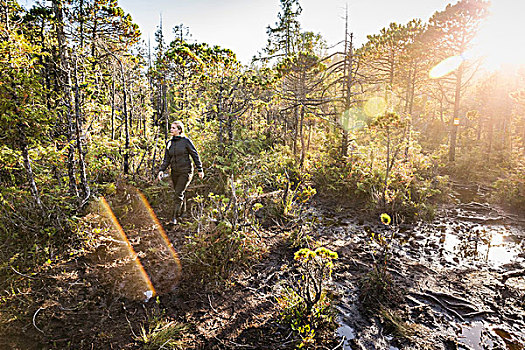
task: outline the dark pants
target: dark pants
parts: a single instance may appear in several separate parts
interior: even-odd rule
[[[193,177],[193,173],[176,173],[172,172],[171,175],[174,191],[174,201],[173,214],[173,218],[177,218],[181,216],[185,210],[184,205],[184,194]]]

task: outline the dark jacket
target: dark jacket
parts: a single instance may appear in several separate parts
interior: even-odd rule
[[[182,136],[174,136],[167,144],[163,161],[160,167],[160,171],[165,171],[169,165],[171,167],[172,173],[193,173],[193,165],[190,159],[190,155],[192,157],[198,172],[202,172],[202,165],[197,150],[189,138]]]

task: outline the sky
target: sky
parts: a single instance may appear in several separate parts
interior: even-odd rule
[[[280,8],[280,0],[119,0],[119,5],[128,13],[139,26],[146,44],[150,39],[152,47],[154,42],[154,34],[162,20],[164,35],[168,42],[173,39],[172,28],[181,24],[189,28],[193,40],[231,49],[244,64],[249,64],[252,58],[265,47],[267,40],[266,30],[269,25],[275,26]],[[419,18],[426,22],[435,12],[444,10],[448,3],[456,3],[458,0],[299,0],[303,10],[299,18],[303,30],[311,31],[321,34],[330,47],[344,39],[345,23],[345,8],[348,7],[349,31],[354,33],[354,43],[357,48],[364,43],[367,35],[378,34],[381,29],[393,22],[404,24],[413,19]],[[525,64],[525,26],[522,18],[525,13],[525,0],[492,0],[491,15],[481,29],[477,39],[478,47],[470,54],[486,57],[486,68],[495,69],[504,63]],[[35,0],[18,0],[28,9]]]
[[[119,5],[129,13],[142,30],[144,40],[154,42],[154,33],[159,25],[162,16],[163,30],[166,37],[172,39],[172,28],[176,25],[183,24],[188,27],[194,40],[231,49],[243,63],[248,64],[253,56],[257,54],[267,43],[266,27],[275,25],[280,8],[278,0],[120,0]],[[366,41],[366,35],[378,33],[380,29],[387,26],[392,22],[404,24],[415,18],[426,20],[436,11],[444,10],[449,0],[353,0],[299,0],[303,10],[299,18],[302,29],[322,34],[330,47],[344,39],[345,23],[345,8],[348,4],[349,30],[354,33],[355,42],[358,46]]]

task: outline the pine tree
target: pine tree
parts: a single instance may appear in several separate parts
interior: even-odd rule
[[[466,60],[463,55],[471,46],[480,25],[488,13],[488,2],[481,0],[462,0],[453,5],[448,4],[445,10],[436,12],[429,21],[429,25],[427,33],[429,48],[431,48],[435,58],[437,59],[436,64],[448,57],[458,57],[462,60],[458,68],[451,74],[438,80],[439,89],[445,91],[444,98],[453,104],[453,110],[450,125],[449,160],[454,161],[456,157],[456,145],[461,106],[460,102],[462,94],[476,69]],[[453,96],[450,99],[446,94],[449,90]]]

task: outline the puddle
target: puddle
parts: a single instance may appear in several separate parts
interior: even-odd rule
[[[337,336],[341,338],[345,337],[345,340],[343,344],[343,349],[346,350],[350,350],[352,349],[350,344],[349,343],[350,340],[355,339],[356,336],[355,331],[352,327],[349,326],[344,323],[341,317],[340,316],[336,322],[340,325],[336,332]]]
[[[475,350],[491,349],[495,347],[493,341],[488,338],[486,334],[487,332],[486,328],[483,322],[474,322],[471,324],[463,324],[459,325],[461,334],[458,334],[458,342],[467,346],[467,348]]]
[[[487,267],[504,271],[520,265],[525,266],[525,228],[519,221],[505,215],[502,211],[484,202],[472,202],[481,198],[477,195],[478,189],[468,189],[457,199],[459,204],[440,210],[434,222],[400,226],[397,232],[399,243],[393,245],[395,253],[416,261],[427,262],[447,268],[465,264],[481,270]],[[525,335],[522,330],[514,325],[497,326],[492,319],[483,321],[477,320],[470,322],[456,323],[448,330],[454,335],[460,349],[482,350],[490,349],[525,350]],[[340,340],[345,339],[339,349],[351,350],[353,341],[381,343],[383,349],[399,350],[388,344],[392,339],[387,336],[371,339],[378,334],[360,329],[357,325],[349,321],[360,317],[359,312],[352,309],[357,301],[350,298],[343,301],[338,308],[337,322],[339,326],[336,333]],[[333,245],[337,248],[343,248],[354,242],[356,247],[368,240],[371,232],[381,232],[381,227],[339,218],[330,222],[331,226],[326,231],[334,238]],[[519,283],[525,287],[525,279],[515,278],[508,281],[507,285]],[[352,288],[347,284],[342,284],[344,291]],[[356,325],[354,329],[349,324]]]
[[[458,332],[458,342],[464,345],[469,349],[475,350],[492,349],[496,348],[501,349],[504,343],[507,350],[524,350],[525,346],[520,342],[514,334],[504,329],[488,325],[478,321],[470,324],[460,324]]]
[[[515,262],[523,261],[519,247],[518,237],[513,234],[512,230],[502,226],[477,226],[467,230],[459,228],[447,227],[441,238],[445,259],[449,262],[457,262],[458,258],[467,259],[484,262],[496,267]]]
[[[513,334],[503,329],[499,328],[494,328],[493,330],[495,334],[497,334],[504,342],[508,350],[521,350],[525,349],[525,347],[523,344],[516,340]]]

